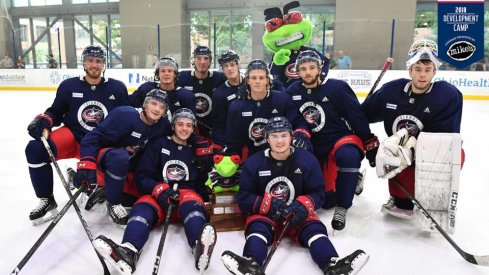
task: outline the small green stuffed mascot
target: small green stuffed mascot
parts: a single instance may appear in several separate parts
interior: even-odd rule
[[[312,36],[313,24],[310,20],[303,18],[302,13],[298,11],[289,11],[300,6],[299,1],[293,1],[283,6],[283,12],[277,7],[269,8],[264,10],[265,20],[265,32],[263,36],[263,42],[266,48],[274,53],[273,60],[270,70],[275,79],[279,80],[286,88],[295,81],[300,78],[294,68],[296,59],[299,53],[306,50],[313,50],[320,56],[323,61],[322,71],[322,75],[326,76],[329,70],[329,59],[315,49],[305,46],[310,41]]]
[[[210,173],[209,171],[209,178],[204,184],[211,189],[212,193],[218,193],[228,191],[236,192],[240,189],[238,183],[241,172],[238,168],[239,168],[241,159],[239,155],[224,156],[222,155],[215,155],[213,159],[214,161],[214,167]]]

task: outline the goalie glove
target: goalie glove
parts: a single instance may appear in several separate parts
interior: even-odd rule
[[[407,130],[403,128],[393,135],[389,137],[381,143],[376,158],[377,167],[376,167],[377,177],[385,179],[390,179],[394,177],[406,168],[410,166],[413,162],[416,145],[416,138],[412,136],[410,138]]]

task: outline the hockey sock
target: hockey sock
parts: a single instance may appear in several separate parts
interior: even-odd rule
[[[347,144],[342,146],[338,148],[335,154],[336,161],[338,169],[336,181],[336,185],[337,205],[347,209],[351,207],[354,194],[358,180],[359,170],[361,163],[361,155],[359,150],[356,146]]]
[[[53,194],[53,171],[50,163],[49,162],[49,156],[46,151],[42,143],[39,141],[31,140],[28,144],[25,150],[27,160],[29,167],[29,172],[32,184],[36,194],[37,198],[47,198]]]
[[[312,258],[315,263],[322,269],[323,269],[332,257],[338,257],[338,254],[335,249],[329,238],[325,235],[321,235],[314,240],[309,244],[309,250]]]
[[[264,237],[258,234],[251,234],[246,241],[243,251],[243,256],[252,258],[261,266],[263,263],[267,255],[268,250],[267,248],[267,244],[264,239]]]
[[[153,207],[148,204],[144,203],[139,203],[134,205],[129,215],[128,223],[126,228],[124,232],[122,243],[128,242],[132,244],[140,251],[148,240],[149,236],[150,229],[156,224],[157,220],[157,215]]]
[[[195,241],[200,237],[203,225],[208,221],[205,215],[205,210],[203,206],[199,203],[195,201],[189,201],[180,205],[180,217],[182,217],[184,228],[188,243],[191,248],[195,245]]]
[[[122,149],[112,149],[107,152],[103,158],[104,165],[106,168],[105,174],[106,198],[109,203],[113,205],[121,204],[123,196],[123,191],[124,185],[128,170],[128,165],[129,159],[127,151]]]

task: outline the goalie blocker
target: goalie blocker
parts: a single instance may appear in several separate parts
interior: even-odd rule
[[[419,202],[440,225],[447,232],[453,234],[455,229],[456,211],[459,188],[460,173],[463,163],[462,139],[459,133],[432,133],[422,132],[418,138],[415,156],[415,197]],[[415,208],[414,213],[416,224],[423,231],[433,232],[434,229],[430,221],[424,216],[420,210]]]

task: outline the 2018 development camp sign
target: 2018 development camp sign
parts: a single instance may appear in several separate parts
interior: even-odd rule
[[[484,57],[484,0],[438,0],[438,37],[439,57],[448,63],[458,68],[464,68],[481,59]]]

